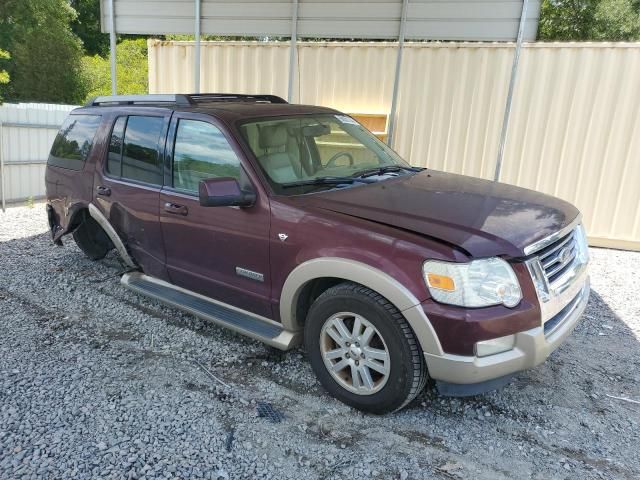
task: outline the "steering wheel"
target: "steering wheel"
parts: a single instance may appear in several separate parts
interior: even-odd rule
[[[353,166],[354,164],[354,159],[352,155],[350,153],[346,152],[338,152],[330,158],[326,165],[327,168],[335,167],[335,163],[339,157],[344,156],[348,157],[349,161],[349,166]]]

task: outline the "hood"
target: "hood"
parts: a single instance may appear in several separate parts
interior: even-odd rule
[[[403,229],[446,242],[463,250],[474,257],[503,256],[518,257],[523,256],[525,247],[567,226],[579,215],[579,211],[572,205],[560,199],[534,191],[505,184],[454,174],[426,170],[416,174],[402,176],[373,184],[335,190],[297,197],[308,207],[331,211]]]

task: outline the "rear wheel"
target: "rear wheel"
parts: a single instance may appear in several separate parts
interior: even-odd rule
[[[346,282],[326,290],[311,306],[305,328],[305,344],[312,367],[322,384],[333,396],[347,404],[363,411],[379,414],[399,410],[415,398],[425,385],[427,378],[427,371],[420,347],[410,327],[400,312],[387,300],[376,292],[357,284]]]
[[[89,259],[94,260],[99,260],[105,257],[110,250],[114,248],[113,244],[107,235],[97,222],[92,217],[87,216],[72,234],[74,240],[78,246]]]

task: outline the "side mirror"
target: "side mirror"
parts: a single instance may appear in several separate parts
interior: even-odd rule
[[[210,207],[231,206],[248,207],[253,205],[256,200],[256,196],[254,192],[243,191],[236,179],[229,177],[221,177],[203,180],[199,182],[199,200],[201,206]]]

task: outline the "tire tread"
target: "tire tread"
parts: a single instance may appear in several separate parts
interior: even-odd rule
[[[327,289],[315,301],[331,296],[350,294],[368,297],[370,301],[377,304],[382,307],[399,327],[408,344],[410,349],[411,361],[413,365],[413,377],[410,389],[405,399],[402,404],[393,410],[393,412],[401,410],[414,399],[424,388],[428,380],[428,371],[418,342],[412,329],[400,311],[387,299],[377,292],[369,288],[359,284],[351,282],[344,282]]]

